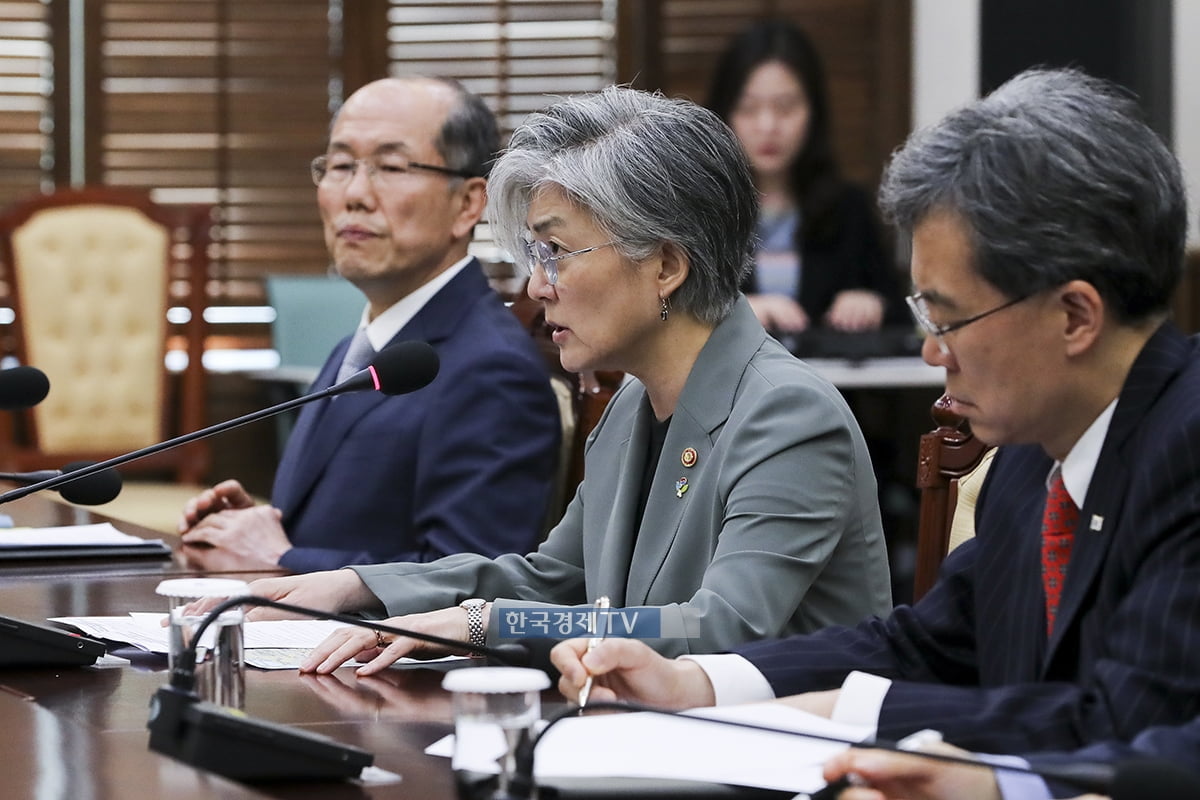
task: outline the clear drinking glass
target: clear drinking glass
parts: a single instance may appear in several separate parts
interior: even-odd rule
[[[549,676],[537,669],[501,667],[459,668],[446,674],[442,686],[453,694],[453,706],[455,725],[455,745],[451,768],[457,771],[488,771],[490,764],[500,764],[498,796],[506,796],[516,767],[515,755],[518,745],[532,738],[541,716],[540,692],[550,686]]]
[[[197,651],[195,689],[201,698],[226,707],[244,708],[244,690],[243,609],[235,608],[221,613],[209,626],[204,638],[206,646]],[[244,581],[224,579],[173,579],[160,582],[157,593],[168,598],[169,636],[168,660],[172,670],[191,642],[195,631],[206,615],[186,615],[183,610],[192,601],[207,597],[228,597],[247,594],[247,585]]]

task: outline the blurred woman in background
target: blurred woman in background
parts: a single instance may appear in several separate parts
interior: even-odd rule
[[[887,322],[906,322],[897,278],[867,194],[841,178],[830,141],[828,101],[823,69],[818,53],[805,33],[787,21],[771,20],[754,24],[732,41],[719,60],[707,105],[733,128],[750,162],[761,204],[756,265],[743,287],[759,320],[771,331],[788,334],[819,326],[848,331],[874,330]]]

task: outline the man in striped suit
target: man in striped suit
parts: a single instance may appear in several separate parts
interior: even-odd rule
[[[880,193],[884,209],[912,241],[912,312],[925,333],[924,358],[947,370],[947,392],[980,439],[1000,446],[978,501],[975,539],[948,556],[936,587],[917,604],[856,626],[743,646],[735,653],[668,662],[631,641],[610,640],[588,653],[580,642],[563,643],[553,654],[571,696],[590,674],[599,676],[593,699],[625,698],[679,707],[779,697],[806,710],[875,727],[880,737],[895,738],[930,727],[964,748],[1003,753],[1074,749],[1102,740],[1128,741],[1150,725],[1182,723],[1200,710],[1200,346],[1165,321],[1185,255],[1186,203],[1178,163],[1120,90],[1076,71],[1037,71],[1020,74],[989,96],[912,135],[890,164]]]

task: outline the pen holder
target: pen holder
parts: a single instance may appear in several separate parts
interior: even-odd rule
[[[455,741],[452,764],[456,774],[482,770],[491,764],[499,764],[498,786],[493,797],[508,797],[516,767],[515,758],[517,746],[534,735],[535,728],[541,717],[540,692],[550,686],[549,676],[537,669],[500,667],[459,668],[446,674],[442,686],[452,693],[455,728]]]
[[[237,607],[222,613],[209,625],[201,648],[197,649],[196,678],[196,691],[201,698],[227,707],[240,709],[244,707],[244,686],[243,611]],[[220,579],[174,579],[160,582],[155,592],[168,598],[169,666],[173,669],[177,661],[191,644],[195,631],[207,615],[186,615],[183,610],[190,602],[207,597],[227,597],[247,594],[247,585],[244,581]]]

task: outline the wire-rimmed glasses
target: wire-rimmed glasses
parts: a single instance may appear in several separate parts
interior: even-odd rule
[[[533,239],[524,241],[527,260],[527,264],[532,274],[532,269],[535,264],[541,266],[549,284],[555,285],[558,279],[558,271],[557,262],[567,258],[587,253],[616,244],[615,240],[590,247],[564,253],[555,253],[551,244],[542,240]]]
[[[911,313],[917,324],[924,334],[934,338],[942,354],[949,355],[950,351],[943,337],[948,333],[955,331],[1018,303],[1032,296],[1032,294],[1021,295],[1002,304],[962,320],[940,325],[933,322],[929,312],[928,303],[924,294],[919,292],[905,298]]]

